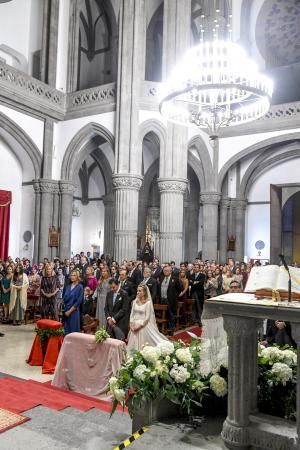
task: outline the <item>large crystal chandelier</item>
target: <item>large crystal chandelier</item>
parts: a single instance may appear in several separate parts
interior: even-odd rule
[[[227,30],[226,39],[219,39],[218,30],[218,14],[221,10],[217,9],[216,18],[212,21],[210,16],[207,22],[210,27],[213,21],[215,28],[210,29],[205,39],[205,26],[201,26],[201,39],[199,44],[187,51],[183,59],[175,68],[169,79],[162,86],[161,99],[159,107],[161,114],[172,122],[183,124],[193,124],[198,127],[207,129],[211,137],[216,137],[220,128],[225,126],[243,124],[258,119],[266,114],[270,106],[273,87],[272,81],[266,76],[258,71],[256,64],[247,55],[242,47],[231,41],[228,27],[231,13],[227,19]],[[204,13],[201,17],[205,19]]]

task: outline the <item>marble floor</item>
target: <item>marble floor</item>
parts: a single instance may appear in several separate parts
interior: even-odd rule
[[[35,335],[34,331],[35,325],[33,324],[26,325],[17,326],[7,325],[0,325],[0,332],[6,333],[4,337],[0,337],[0,372],[1,372],[21,378],[28,379],[32,379],[38,381],[45,382],[52,379],[53,375],[42,374],[41,367],[37,367],[31,366],[26,363],[26,359],[28,358]]]

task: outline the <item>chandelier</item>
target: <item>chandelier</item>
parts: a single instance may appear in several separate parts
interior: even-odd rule
[[[167,82],[162,84],[161,97],[159,108],[162,115],[172,122],[183,124],[193,124],[200,128],[206,128],[212,138],[216,138],[221,127],[232,125],[238,125],[253,121],[265,115],[270,107],[273,88],[273,81],[258,71],[256,64],[247,55],[243,48],[230,40],[221,40],[217,38],[209,41],[201,40],[200,44],[187,51],[183,59],[175,68]]]

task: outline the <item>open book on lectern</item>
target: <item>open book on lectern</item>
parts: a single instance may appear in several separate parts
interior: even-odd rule
[[[275,290],[281,292],[288,292],[288,274],[284,266],[270,265],[266,266],[255,266],[252,268],[244,291],[247,292],[266,291]],[[289,266],[289,269],[291,277],[291,287],[292,293],[300,295],[300,268],[297,268]]]

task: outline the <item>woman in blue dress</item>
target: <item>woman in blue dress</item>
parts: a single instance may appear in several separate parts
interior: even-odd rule
[[[80,332],[80,305],[82,302],[84,297],[83,294],[83,287],[80,281],[80,276],[78,270],[73,270],[70,275],[71,282],[66,286],[63,298],[63,322],[65,335],[74,332]]]

